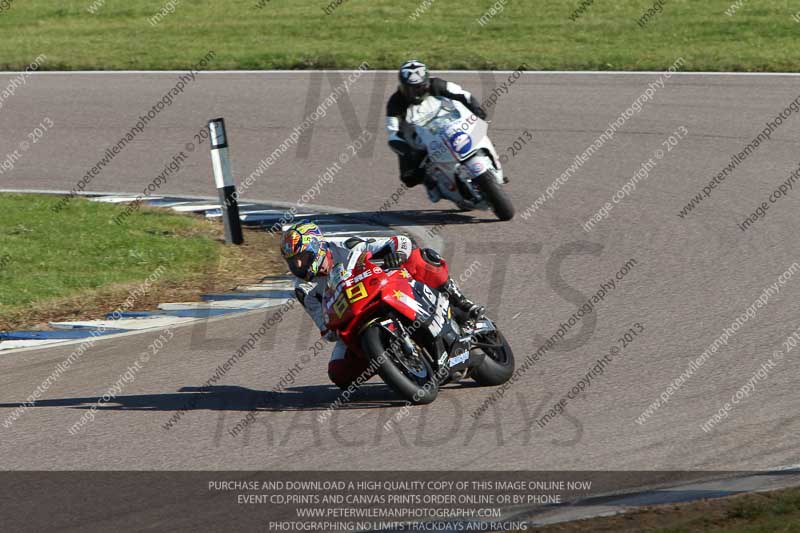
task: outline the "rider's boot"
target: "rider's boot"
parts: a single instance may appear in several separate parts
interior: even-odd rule
[[[448,278],[447,282],[440,288],[448,294],[450,303],[453,307],[465,314],[468,319],[475,319],[481,317],[485,312],[485,307],[475,303],[465,296],[456,283],[452,278]]]

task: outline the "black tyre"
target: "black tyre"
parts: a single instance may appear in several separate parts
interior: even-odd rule
[[[484,173],[474,180],[475,183],[500,221],[507,221],[512,219],[514,215],[514,208],[510,200],[495,179],[494,175],[490,171]]]
[[[433,402],[438,395],[439,385],[431,366],[424,357],[414,358],[412,362],[390,351],[392,336],[381,327],[374,326],[368,328],[362,335],[362,346],[371,361],[379,361],[377,367],[379,375],[388,386],[404,399],[413,404],[419,405]]]
[[[498,331],[491,334],[482,336],[479,341],[498,345],[498,348],[473,348],[479,349],[485,353],[484,359],[480,366],[472,370],[471,377],[479,384],[483,386],[498,386],[508,381],[514,373],[515,363],[513,352],[510,346],[502,334]]]

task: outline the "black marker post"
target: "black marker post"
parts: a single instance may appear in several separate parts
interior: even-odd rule
[[[236,190],[230,168],[227,137],[223,118],[209,120],[208,125],[210,136],[211,157],[215,182],[219,195],[224,223],[225,242],[239,245],[243,243],[243,236],[239,214]]]

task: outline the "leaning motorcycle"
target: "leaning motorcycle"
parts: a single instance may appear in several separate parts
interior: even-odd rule
[[[491,141],[487,135],[488,123],[478,117],[460,102],[443,97],[427,96],[422,102],[409,107],[406,113],[406,137],[414,148],[427,152],[427,157],[423,163],[427,176],[434,181],[441,195],[465,210],[492,210],[501,221],[510,220],[514,215],[514,207],[502,187],[506,183],[499,157]]]
[[[336,332],[354,356],[363,358],[388,386],[404,399],[414,404],[428,404],[437,397],[440,385],[470,377],[481,385],[494,386],[507,382],[514,370],[514,356],[510,346],[492,320],[485,317],[466,321],[464,328],[455,320],[448,295],[411,278],[406,268],[385,269],[372,262],[370,252],[363,252],[349,271],[340,263],[331,272],[323,301],[328,320],[327,328]]]

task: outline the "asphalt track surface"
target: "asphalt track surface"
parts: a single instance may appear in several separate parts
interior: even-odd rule
[[[326,376],[327,352],[312,358],[289,389],[258,408],[257,420],[235,438],[227,433],[317,340],[311,322],[299,308],[289,313],[272,335],[207,392],[198,389],[265,318],[263,311],[175,329],[175,336],[113,401],[100,408],[95,420],[73,437],[66,430],[112,385],[158,332],[101,340],[10,428],[1,428],[0,468],[7,470],[425,470],[756,470],[798,463],[797,352],[792,352],[708,434],[700,428],[745,383],[800,325],[800,276],[793,277],[643,425],[634,420],[770,285],[800,257],[797,192],[772,205],[765,217],[744,233],[736,226],[797,167],[800,119],[793,115],[694,210],[682,220],[676,213],[798,94],[796,76],[675,75],[528,220],[520,215],[660,74],[530,74],[521,77],[492,109],[491,137],[502,151],[527,130],[534,138],[505,164],[518,214],[510,223],[497,223],[489,213],[460,213],[444,203],[431,205],[421,189],[410,190],[390,209],[414,226],[437,227],[455,278],[477,259],[481,264],[463,284],[466,292],[489,305],[520,360],[531,353],[632,257],[637,264],[556,349],[547,353],[477,421],[471,415],[493,391],[465,385],[446,387],[433,405],[415,408],[388,433],[382,427],[401,405],[383,385],[374,380],[358,399],[321,425],[315,419],[338,394]],[[177,151],[185,151],[189,161],[158,193],[214,195],[207,144],[187,150],[208,119],[223,115],[228,125],[234,171],[241,181],[326,97],[345,74],[295,73],[203,73],[85,188],[98,192],[138,192],[145,188]],[[0,109],[0,146],[10,152],[47,116],[56,125],[0,178],[2,188],[68,189],[177,82],[178,73],[50,73],[31,76]],[[244,193],[242,198],[297,202],[362,129],[371,132],[375,144],[361,151],[311,203],[369,213],[377,211],[398,187],[395,157],[384,144],[383,106],[395,84],[390,73],[366,73],[350,87],[350,93]],[[0,414],[4,420],[76,345],[9,353],[0,357]],[[567,410],[540,429],[534,420],[567,393],[636,321],[645,328]],[[682,126],[689,134],[664,155],[650,175],[589,234],[580,227]],[[504,74],[447,75],[484,98],[508,76]],[[195,394],[198,404],[168,431],[163,424]]]

